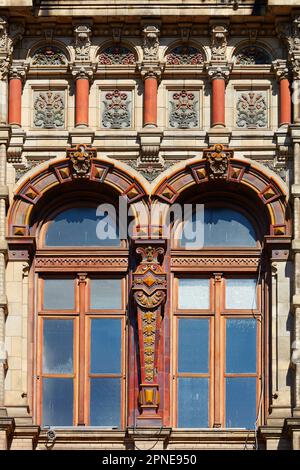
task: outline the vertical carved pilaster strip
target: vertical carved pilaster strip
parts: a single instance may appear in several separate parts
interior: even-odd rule
[[[0,257],[0,407],[3,407],[4,403],[4,384],[6,360],[6,353],[4,344],[5,336],[5,319],[6,307],[5,284],[5,274],[6,262],[4,249],[5,237],[6,202],[3,196],[0,200],[0,244],[1,248]],[[0,187],[5,189],[6,183],[6,144],[2,143],[0,145]]]
[[[136,253],[142,256],[142,260],[133,275],[133,289],[134,297],[137,307],[138,332],[140,359],[140,377],[141,381],[140,386],[139,402],[141,410],[141,414],[140,419],[158,419],[157,413],[159,405],[158,364],[159,341],[161,318],[161,310],[166,298],[167,285],[166,274],[158,261],[158,256],[164,254],[164,249],[150,245],[145,247],[137,247]]]

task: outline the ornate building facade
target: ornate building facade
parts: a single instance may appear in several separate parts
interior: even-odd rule
[[[97,1],[5,0],[0,6],[0,444],[2,449],[300,449],[300,11],[295,0],[235,0],[114,2]],[[111,204],[120,215],[119,197],[130,211],[124,226],[132,226],[131,237],[118,226],[112,241],[103,243],[97,238],[98,205]],[[202,205],[203,238],[201,246],[191,247],[182,235],[183,227],[178,211],[187,204]],[[193,225],[197,212],[193,208],[186,223]],[[169,235],[163,231],[170,221]],[[160,213],[154,222],[151,213]]]

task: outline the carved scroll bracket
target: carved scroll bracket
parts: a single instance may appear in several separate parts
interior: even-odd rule
[[[153,242],[149,242],[137,247],[135,252],[142,257],[141,261],[133,275],[133,294],[137,309],[138,331],[140,358],[140,387],[139,402],[141,410],[141,414],[140,419],[159,419],[157,413],[159,405],[158,364],[159,340],[162,308],[166,298],[167,286],[167,281],[166,274],[157,257],[164,255],[164,248],[153,244]]]

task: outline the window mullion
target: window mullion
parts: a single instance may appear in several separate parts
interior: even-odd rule
[[[85,302],[85,297],[86,279],[87,273],[78,273],[79,295],[79,365],[78,380],[79,386],[78,409],[78,425],[85,425],[85,360],[85,311],[86,307]]]
[[[221,407],[221,355],[221,307],[222,285],[222,273],[214,273],[214,294],[215,302],[214,307],[215,311],[214,328],[214,402],[213,400],[214,406],[213,427],[218,428],[222,426]]]

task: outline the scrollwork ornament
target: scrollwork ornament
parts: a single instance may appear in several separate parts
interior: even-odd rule
[[[159,29],[154,25],[149,25],[145,27],[144,26],[143,33],[144,38],[143,42],[143,46],[144,60],[148,60],[146,61],[153,60],[158,60],[159,42]]]

